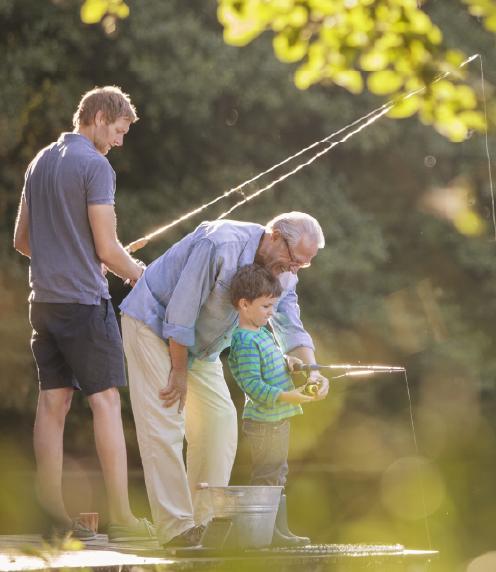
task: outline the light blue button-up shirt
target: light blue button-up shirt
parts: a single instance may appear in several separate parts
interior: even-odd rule
[[[238,323],[238,314],[230,301],[229,289],[232,278],[240,267],[254,262],[255,255],[265,230],[260,224],[223,220],[202,223],[191,233],[178,242],[148,266],[141,278],[120,306],[122,312],[146,324],[154,333],[165,341],[172,338],[178,343],[188,347],[190,358],[213,360],[230,344],[232,332]],[[302,326],[296,292],[297,276],[285,272],[280,278],[285,287],[271,321],[275,333],[284,353],[301,346],[314,348],[312,339]]]

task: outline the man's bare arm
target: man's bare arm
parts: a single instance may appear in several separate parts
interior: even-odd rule
[[[88,215],[96,250],[97,255],[101,262],[114,274],[120,277],[124,280],[137,281],[143,272],[143,268],[133,259],[118,240],[116,230],[116,217],[113,205],[98,205],[88,205]]]
[[[14,237],[14,248],[26,257],[31,257],[31,252],[29,238],[29,213],[27,204],[24,195],[22,195],[15,224]]]

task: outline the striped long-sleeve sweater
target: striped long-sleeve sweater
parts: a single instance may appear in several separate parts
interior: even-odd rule
[[[303,413],[301,406],[277,401],[280,392],[294,390],[294,385],[287,369],[284,357],[273,336],[265,327],[255,331],[238,328],[233,333],[228,363],[234,378],[245,394],[245,406],[242,418],[265,422],[274,422]]]

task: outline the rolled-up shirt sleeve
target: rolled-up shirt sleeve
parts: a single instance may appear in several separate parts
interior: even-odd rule
[[[283,294],[278,304],[276,312],[271,319],[271,324],[278,342],[284,354],[298,347],[307,347],[315,350],[312,338],[305,329],[300,318],[300,309],[298,303],[298,299],[295,289],[290,289]]]
[[[164,339],[172,338],[178,343],[185,346],[193,346],[195,342],[195,324],[202,306],[208,297],[215,283],[215,246],[209,239],[201,239],[192,249],[182,270],[166,309],[162,331]]]

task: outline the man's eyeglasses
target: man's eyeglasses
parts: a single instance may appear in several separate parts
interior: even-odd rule
[[[311,266],[311,263],[307,261],[302,261],[295,257],[289,244],[288,240],[281,234],[281,238],[284,240],[288,254],[288,256],[292,264],[292,265],[297,266],[300,268],[307,268]]]

